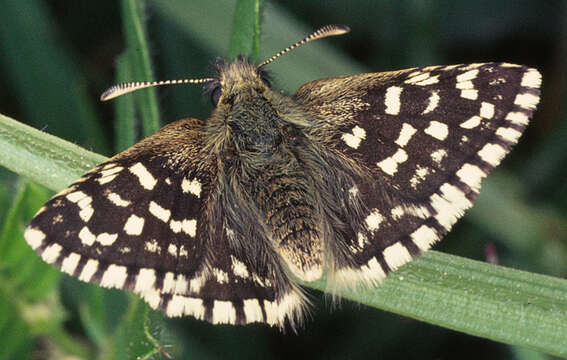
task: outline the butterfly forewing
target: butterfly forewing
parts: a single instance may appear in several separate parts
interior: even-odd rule
[[[160,309],[169,316],[189,315],[215,323],[241,324],[259,321],[282,327],[287,318],[292,322],[299,317],[304,301],[300,292],[287,277],[285,270],[280,267],[259,266],[250,262],[265,255],[238,252],[229,241],[230,231],[218,232],[215,237],[209,236],[211,223],[223,223],[222,215],[209,213],[206,208],[218,208],[217,198],[209,196],[214,170],[202,161],[200,123],[195,120],[182,120],[166,127],[159,132],[95,168],[69,187],[56,195],[38,212],[26,230],[26,240],[44,260],[83,281],[96,283],[104,287],[130,289],[140,294],[152,308]]]
[[[97,283],[109,287],[141,289],[137,283],[144,269],[151,269],[155,274],[155,282],[146,287],[162,288],[165,276],[168,272],[184,274],[189,279],[199,271],[205,255],[199,230],[202,219],[200,208],[207,195],[205,185],[211,176],[206,171],[197,171],[197,166],[185,169],[175,165],[156,145],[160,143],[166,133],[174,130],[174,126],[169,126],[125,152],[118,155],[93,169],[75,183],[52,198],[38,213],[29,225],[26,237],[29,243],[46,261],[60,266],[62,270],[83,280]]]
[[[336,280],[350,282],[357,278],[374,282],[428,248],[445,234],[472,204],[479,192],[481,180],[494,168],[517,141],[525,128],[539,100],[540,75],[536,70],[512,64],[487,63],[449,66],[437,66],[386,73],[366,74],[320,80],[304,85],[294,97],[319,118],[325,130],[335,141],[330,146],[365,166],[373,179],[373,183],[361,182],[343,195],[360,196],[368,208],[362,225],[358,228],[356,237],[350,240],[355,266],[345,266],[334,274]]]

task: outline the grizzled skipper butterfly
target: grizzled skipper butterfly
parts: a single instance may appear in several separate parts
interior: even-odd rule
[[[288,51],[312,40],[347,33],[348,26],[328,25],[256,66],[240,56],[233,62],[218,60],[215,78],[121,84],[102,94],[102,101],[142,88],[165,84],[202,83],[216,108],[207,121],[190,118],[179,120],[97,166],[41,208],[26,230],[26,241],[47,262],[75,277],[104,287],[128,289],[140,294],[152,308],[162,310],[168,317],[189,315],[214,323],[244,324],[259,321],[282,327],[287,320],[293,327],[302,320],[307,301],[296,280],[317,281],[326,270],[329,291],[343,286],[377,285],[386,275],[439,241],[474,202],[483,178],[497,165],[519,139],[538,103],[541,77],[537,70],[509,63],[491,63],[438,66],[321,79],[304,84],[291,98],[272,89],[263,68]]]

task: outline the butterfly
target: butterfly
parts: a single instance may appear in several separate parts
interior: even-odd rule
[[[99,165],[48,201],[33,218],[25,232],[26,241],[46,262],[79,279],[109,288],[129,289],[139,294],[151,307],[171,316],[191,316],[214,323],[243,324],[261,322],[282,327],[287,323],[296,326],[304,319],[308,301],[298,281],[314,281],[326,274],[330,293],[341,287],[376,286],[390,273],[439,241],[474,202],[484,178],[516,144],[538,104],[541,75],[536,69],[508,63],[485,63],[427,67],[326,78],[306,83],[291,97],[272,89],[264,67],[290,50],[312,40],[349,32],[345,25],[328,25],[256,66],[241,56],[232,61],[217,60],[215,77],[172,81],[125,83],[111,88],[101,96],[104,101],[144,87],[180,83],[202,83],[216,108],[206,121],[190,118],[176,121]]]

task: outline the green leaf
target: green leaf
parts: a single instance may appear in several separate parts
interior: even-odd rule
[[[264,1],[260,0],[238,0],[234,14],[232,37],[230,43],[229,58],[233,59],[240,54],[250,58],[253,62],[258,62],[260,47],[260,34]]]
[[[133,294],[130,299],[129,308],[117,332],[116,341],[117,346],[116,359],[151,359],[162,355],[162,357],[171,358],[170,350],[166,350],[163,339],[167,338],[168,334],[163,325],[163,315],[150,309],[145,302]]]
[[[518,360],[548,360],[549,358],[545,355],[539,352],[534,351],[529,349],[518,347],[514,347],[511,349],[515,359]]]
[[[122,0],[123,27],[127,46],[128,61],[131,66],[133,79],[129,81],[150,81],[154,80],[153,74],[147,41],[146,30],[142,20],[145,1],[141,0]],[[160,127],[159,111],[155,88],[151,88],[141,90],[133,94],[139,107],[142,124],[142,135],[146,137],[158,131]]]

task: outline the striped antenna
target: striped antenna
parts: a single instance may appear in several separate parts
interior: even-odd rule
[[[272,62],[284,54],[302,45],[311,41],[327,37],[341,35],[350,32],[350,27],[343,25],[338,25],[335,24],[331,25],[327,25],[312,33],[308,36],[302,40],[286,48],[258,65],[258,69]]]
[[[115,98],[124,94],[136,91],[140,89],[151,87],[164,85],[185,84],[200,84],[212,81],[215,79],[213,78],[202,78],[200,79],[192,79],[170,80],[161,81],[141,82],[132,82],[124,83],[112,86],[103,93],[100,98],[101,101],[106,101]]]

